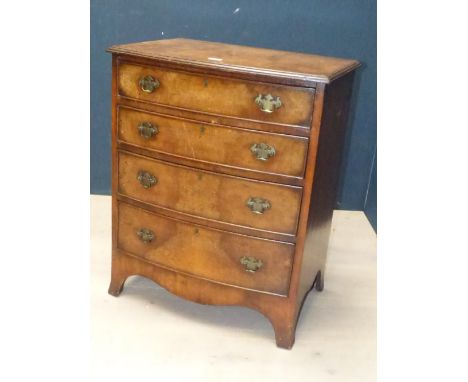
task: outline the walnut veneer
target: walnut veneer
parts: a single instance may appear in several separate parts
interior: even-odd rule
[[[274,327],[277,346],[290,349],[294,342],[296,324],[303,301],[311,288],[323,290],[326,256],[354,70],[359,66],[358,61],[183,39],[173,39],[114,46],[108,49],[113,54],[112,119],[113,142],[112,155],[113,246],[110,294],[117,297],[129,275],[141,275],[151,279],[174,294],[204,304],[241,305],[256,309],[267,317]]]

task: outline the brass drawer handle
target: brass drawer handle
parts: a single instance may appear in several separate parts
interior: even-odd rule
[[[157,184],[158,181],[156,177],[148,172],[144,171],[139,171],[137,177],[138,180],[142,186],[146,189],[147,189]]]
[[[276,109],[280,108],[282,105],[282,101],[281,103],[280,97],[277,96],[275,97],[270,94],[265,95],[261,94],[259,94],[255,99],[255,103],[260,106],[260,110],[267,113],[271,113]]]
[[[245,266],[245,271],[254,273],[258,270],[263,266],[263,264],[262,260],[249,256],[244,256],[240,259],[240,263]]]
[[[140,228],[137,232],[137,234],[141,241],[146,244],[150,243],[155,237],[154,232],[149,229],[145,228]]]
[[[142,122],[138,127],[139,132],[142,137],[146,139],[148,139],[152,137],[158,133],[159,131],[158,126],[153,125],[149,122]]]
[[[258,214],[262,214],[267,210],[271,208],[271,204],[268,200],[257,197],[251,197],[247,200],[246,204],[253,213]]]
[[[142,91],[143,91],[147,93],[151,93],[155,90],[160,86],[160,84],[158,80],[149,75],[147,75],[139,80],[139,85]]]
[[[264,161],[267,161],[270,157],[274,157],[276,154],[275,148],[274,147],[264,143],[256,143],[252,145],[250,149],[252,153],[256,156],[256,159]]]

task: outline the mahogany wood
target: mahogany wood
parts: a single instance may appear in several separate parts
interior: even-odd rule
[[[324,286],[326,256],[354,70],[360,65],[357,61],[181,39],[176,39],[116,46],[109,49],[113,54],[112,116],[112,144],[113,238],[112,271],[109,293],[116,296],[121,292],[126,278],[134,274],[148,277],[178,296],[203,304],[240,305],[255,309],[267,317],[274,327],[277,346],[289,349],[293,346],[297,322],[304,299],[313,286],[320,291]],[[283,114],[265,116],[250,108],[253,93],[260,90],[273,93],[281,91],[285,100]],[[261,163],[254,162],[248,148],[261,137],[269,139],[279,150],[273,161]],[[138,76],[150,72],[158,75],[163,85],[152,95],[141,94],[134,84]],[[143,117],[159,125],[161,134],[153,140],[142,141],[134,127]],[[270,200],[272,207],[262,215],[255,215],[244,205],[249,196],[259,196]],[[243,256],[261,257],[262,267],[254,273],[245,272],[239,259]],[[158,184],[145,190],[136,178],[139,170],[151,171],[158,179]],[[136,232],[145,225],[154,232],[155,240],[144,244]],[[233,94],[238,98],[234,101],[228,98]],[[294,111],[285,108],[295,104]]]

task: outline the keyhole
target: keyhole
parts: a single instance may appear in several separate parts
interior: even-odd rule
[[[203,81],[204,86],[207,87],[208,85],[208,80],[205,78]]]
[[[206,127],[202,125],[201,127],[200,125],[200,135],[201,137],[204,133],[206,128],[204,128]]]

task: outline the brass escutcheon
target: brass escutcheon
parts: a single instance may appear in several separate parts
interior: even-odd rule
[[[147,189],[155,185],[158,181],[156,177],[148,172],[144,171],[139,171],[137,177],[137,179],[144,188]]]
[[[262,214],[267,210],[271,208],[271,204],[268,200],[257,197],[251,197],[247,200],[246,204],[251,211],[256,214]]]
[[[270,94],[265,95],[261,94],[259,94],[255,99],[255,103],[260,106],[260,110],[267,113],[271,113],[276,109],[280,108],[282,105],[282,101],[281,103],[280,97],[277,96],[275,97]]]
[[[146,244],[150,243],[155,237],[154,233],[150,229],[144,228],[140,228],[137,232],[137,234],[141,241],[145,243]]]
[[[149,75],[147,75],[139,80],[139,85],[142,91],[143,91],[147,93],[151,93],[155,90],[160,86],[160,84],[158,80]]]
[[[242,256],[244,257],[240,258],[240,263],[245,266],[245,271],[253,273],[260,269],[263,265],[263,264],[262,260],[249,256]]]
[[[138,127],[139,132],[142,137],[146,139],[148,139],[152,137],[158,133],[159,131],[158,126],[153,125],[149,122],[142,122]]]
[[[276,151],[275,148],[264,143],[255,143],[250,147],[251,152],[255,155],[256,159],[264,161],[268,160],[270,157],[274,157],[276,155]]]

